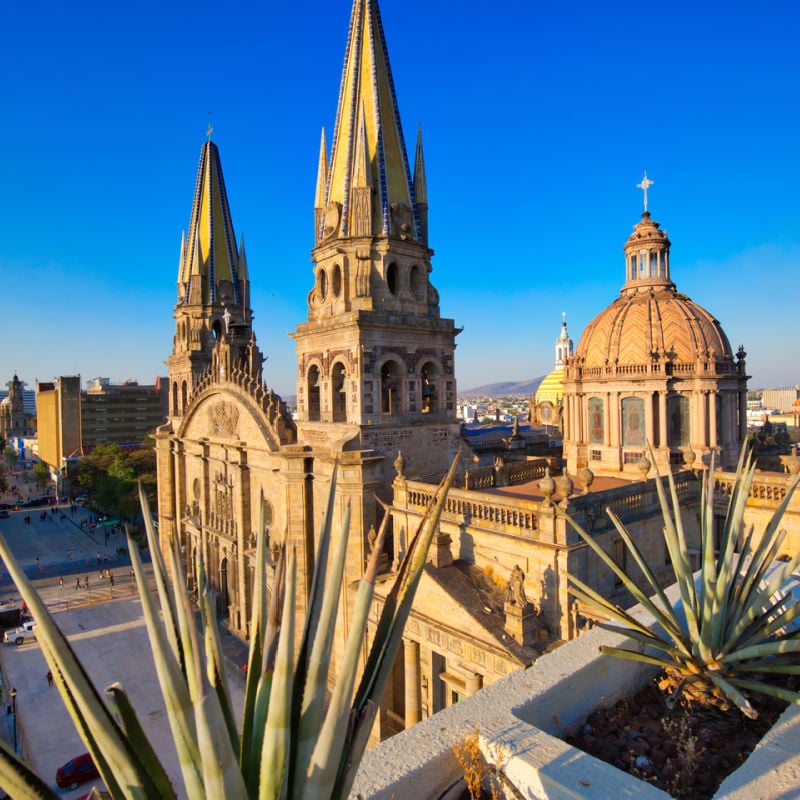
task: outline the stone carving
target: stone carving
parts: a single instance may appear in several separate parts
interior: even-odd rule
[[[341,205],[337,202],[330,202],[326,207],[324,212],[323,233],[323,239],[328,239],[334,236],[338,231],[341,215]]]
[[[394,462],[394,466],[398,477],[400,478],[404,477],[404,473],[405,461],[401,451],[398,451],[398,454]]]
[[[401,202],[394,202],[390,207],[392,223],[395,236],[403,240],[413,238],[413,215],[411,209],[405,204]]]
[[[211,430],[215,435],[230,436],[235,436],[238,424],[239,411],[234,403],[223,401],[214,405],[210,410],[211,424]]]
[[[506,594],[505,603],[513,605],[523,609],[527,604],[527,600],[524,585],[524,573],[519,565],[515,565],[507,582],[506,587]]]

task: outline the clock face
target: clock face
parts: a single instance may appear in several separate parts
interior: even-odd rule
[[[543,405],[540,409],[540,418],[546,421],[551,418],[551,407],[548,405]]]

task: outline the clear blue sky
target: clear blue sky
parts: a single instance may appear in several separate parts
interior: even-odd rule
[[[800,8],[795,0],[639,3],[383,0],[382,12],[408,148],[422,123],[428,177],[434,284],[440,292],[442,313],[466,328],[457,340],[456,367],[460,388],[543,375],[551,369],[563,310],[576,344],[585,325],[617,296],[624,279],[623,244],[643,209],[638,183],[645,167],[653,181],[649,208],[672,238],[672,277],[679,289],[717,316],[735,347],[744,343],[752,387],[800,383],[800,157]],[[0,41],[3,107],[0,242],[3,337],[0,383],[17,373],[30,384],[65,373],[153,382],[171,350],[180,234],[188,225],[198,158],[211,111],[237,234],[245,234],[257,338],[267,356],[266,379],[280,394],[295,394],[295,346],[285,334],[306,318],[305,298],[312,285],[313,204],[320,131],[332,132],[351,1],[313,0],[305,3],[211,2],[35,2],[6,4]]]

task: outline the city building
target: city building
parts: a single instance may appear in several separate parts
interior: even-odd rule
[[[86,390],[81,391],[81,376],[60,376],[52,382],[38,382],[36,396],[38,441],[36,448],[36,456],[50,467],[51,473],[61,489],[60,480],[71,478],[71,468],[81,456],[101,444],[116,444],[127,447],[137,447],[165,421],[169,386],[165,379],[158,379],[154,385],[139,385],[135,380],[113,385],[107,378],[97,378],[89,381]]]
[[[779,413],[784,413],[791,412],[795,403],[800,397],[800,384],[792,387],[774,388],[766,388],[761,390],[761,399],[762,407],[770,412],[775,411]]]
[[[8,391],[7,395],[0,400],[0,437],[10,445],[14,445],[17,440],[27,438],[34,435],[34,415],[25,406],[25,385],[15,373],[12,380],[7,383]]]

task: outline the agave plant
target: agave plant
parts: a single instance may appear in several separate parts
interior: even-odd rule
[[[800,605],[792,595],[789,579],[800,564],[800,552],[784,563],[775,561],[787,532],[778,527],[800,477],[795,478],[760,538],[754,537],[752,526],[746,527],[743,515],[756,468],[745,446],[740,457],[717,550],[714,541],[714,463],[703,478],[700,527],[702,562],[698,577],[693,574],[673,476],[668,474],[671,508],[660,474],[655,480],[663,517],[663,533],[680,595],[680,607],[672,606],[632,537],[611,509],[606,510],[641,572],[649,591],[642,591],[587,532],[566,514],[567,521],[659,624],[654,631],[572,575],[568,592],[620,625],[600,623],[601,627],[629,636],[646,647],[643,651],[604,646],[600,649],[609,655],[650,663],[665,669],[677,688],[673,691],[672,703],[685,691],[693,699],[727,709],[731,704],[753,719],[757,714],[747,696],[754,692],[775,696],[790,702],[800,703],[800,693],[774,685],[769,679],[781,674],[800,675],[800,634],[793,622],[800,614]]]
[[[180,763],[186,796],[192,800],[211,798],[275,800],[343,798],[348,795],[399,646],[412,601],[459,457],[455,458],[411,541],[384,606],[358,688],[354,692],[388,517],[387,513],[364,575],[359,585],[346,644],[336,670],[336,683],[329,697],[327,689],[349,528],[349,507],[337,536],[332,536],[331,524],[336,475],[334,471],[301,635],[295,615],[296,564],[293,552],[282,552],[276,567],[273,589],[268,602],[266,550],[261,536],[257,545],[251,636],[241,733],[237,728],[226,681],[212,593],[205,583],[202,563],[197,564],[200,623],[193,613],[178,547],[161,553],[146,497],[140,492],[156,587],[155,596],[150,592],[136,547],[128,541],[158,677]],[[146,736],[124,689],[115,684],[100,693],[0,536],[0,554],[38,625],[37,638],[64,701],[114,800],[176,798],[175,788]],[[0,787],[17,800],[60,797],[0,740]]]

